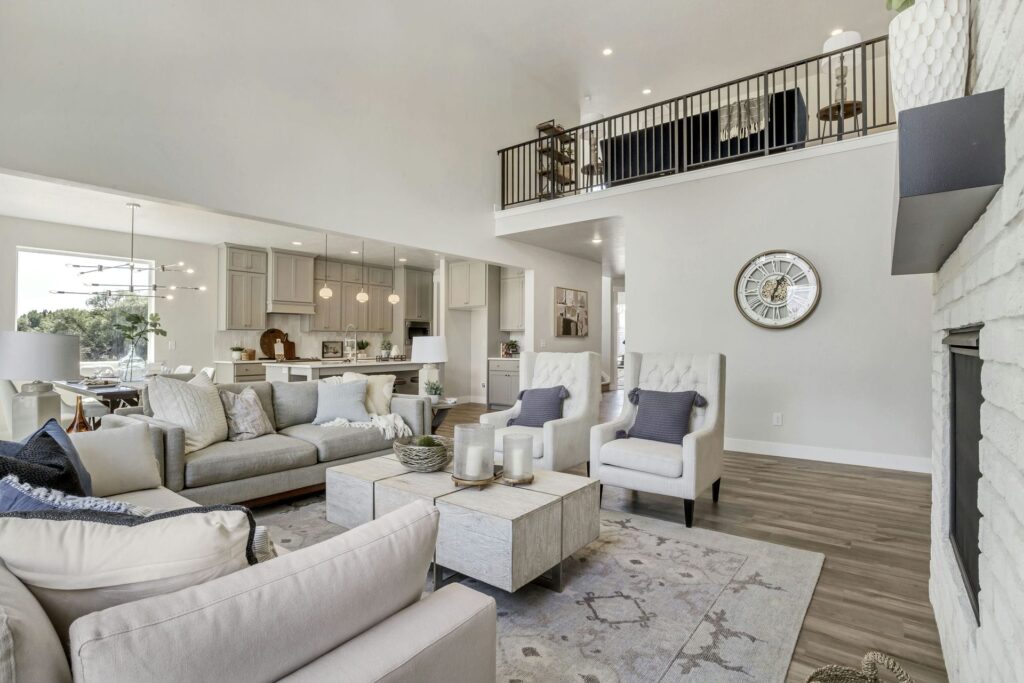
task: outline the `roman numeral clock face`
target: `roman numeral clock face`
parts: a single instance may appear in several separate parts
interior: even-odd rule
[[[737,306],[742,314],[752,323],[769,328],[783,328],[795,325],[809,316],[817,304],[820,296],[820,282],[816,269],[805,259],[796,253],[785,251],[768,251],[754,257],[741,270],[736,278],[735,297]]]

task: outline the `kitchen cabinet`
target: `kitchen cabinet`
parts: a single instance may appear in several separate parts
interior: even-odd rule
[[[368,308],[368,327],[365,331],[391,333],[393,326],[393,305],[388,302],[387,298],[391,292],[391,285],[369,285],[366,289],[370,298],[368,302],[362,305]]]
[[[312,316],[305,316],[303,324],[303,332],[318,331],[340,332],[344,329],[341,322],[342,316],[342,283],[337,281],[318,279],[317,284],[318,290],[326,282],[327,286],[333,291],[333,296],[329,299],[324,299],[317,295],[314,305],[314,312]],[[340,263],[338,272],[340,275]]]
[[[342,262],[320,258],[316,258],[314,262],[314,278],[317,285],[321,285],[324,280],[334,282],[338,282],[342,281]]]
[[[513,332],[525,330],[525,278],[522,274],[506,277],[507,270],[503,268],[500,286],[500,330]]]
[[[360,283],[346,282],[341,282],[341,328],[343,332],[352,324],[356,331],[367,331],[369,326],[369,303],[360,303],[355,299],[361,288]]]
[[[518,360],[490,359],[488,363],[488,373],[487,400],[489,408],[502,407],[508,407],[514,405],[517,399],[519,391],[519,365]]]
[[[342,266],[342,281],[353,283],[363,283],[364,279],[363,267],[357,264],[343,263]]]
[[[487,302],[487,264],[480,262],[471,262],[463,261],[449,264],[448,299],[449,308],[456,309],[472,309],[485,307]]]
[[[366,283],[369,285],[378,285],[390,288],[393,286],[393,272],[391,268],[371,267],[366,267]]]
[[[267,312],[282,313],[314,314],[314,257],[308,254],[271,249],[270,254],[270,266],[268,278],[268,286],[270,291]]]
[[[433,314],[433,272],[405,268],[405,287],[406,319],[428,321],[432,320]]]
[[[215,368],[214,381],[218,384],[224,384],[250,382],[265,381],[266,377],[263,359],[255,361],[218,361],[214,363]]]
[[[267,251],[235,245],[222,245],[219,250],[218,277],[218,329],[223,330],[260,330],[266,327],[267,297]]]

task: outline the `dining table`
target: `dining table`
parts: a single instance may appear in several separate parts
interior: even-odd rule
[[[118,408],[138,406],[143,382],[120,382],[115,384],[99,385],[90,384],[82,381],[60,380],[50,381],[55,387],[89,398],[95,399],[106,405],[112,412]]]

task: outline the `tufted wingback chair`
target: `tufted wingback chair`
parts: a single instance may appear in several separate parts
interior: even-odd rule
[[[500,462],[504,435],[510,433],[525,433],[534,436],[534,450],[535,468],[561,471],[589,461],[588,437],[591,427],[598,422],[600,398],[600,357],[594,352],[567,353],[523,352],[520,361],[520,390],[564,385],[570,394],[563,404],[563,418],[545,423],[544,427],[507,426],[508,420],[519,415],[521,400],[508,410],[482,415],[480,422],[495,425],[495,459]]]
[[[590,472],[604,484],[683,498],[686,527],[692,526],[694,500],[710,487],[717,503],[722,471],[724,439],[725,359],[723,354],[631,353],[626,354],[624,383],[626,395],[634,388],[667,392],[698,391],[706,400],[705,407],[694,407],[689,430],[679,445],[637,438],[623,439],[616,437],[620,431],[628,431],[636,418],[637,407],[625,400],[620,416],[616,420],[593,427],[590,436]]]

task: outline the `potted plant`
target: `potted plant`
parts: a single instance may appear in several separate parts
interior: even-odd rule
[[[393,346],[392,342],[388,338],[384,338],[381,344],[381,356],[386,359],[390,357]]]
[[[427,395],[430,400],[432,405],[436,405],[439,401],[443,393],[443,387],[439,382],[431,380],[426,383],[425,388]]]
[[[519,341],[512,339],[506,343],[506,348],[510,357],[518,356],[520,352],[519,345]]]
[[[363,339],[361,339],[356,341],[357,351],[357,359],[365,359],[366,355],[365,351],[370,345],[370,341]]]
[[[245,351],[244,347],[240,346],[231,346],[230,348],[232,361],[237,361],[242,360],[243,354]]]
[[[133,313],[126,313],[122,322],[112,324],[113,328],[122,335],[123,339],[129,344],[130,351],[127,357],[126,367],[123,374],[123,380],[133,382],[137,365],[143,364],[143,362],[136,363],[136,351],[139,343],[149,335],[167,336],[167,331],[161,327],[159,314],[155,313],[149,314],[148,318],[144,315]]]
[[[969,0],[886,0],[887,9],[899,12],[889,25],[889,48],[892,95],[894,108],[897,112],[962,96],[966,91],[969,36]]]

